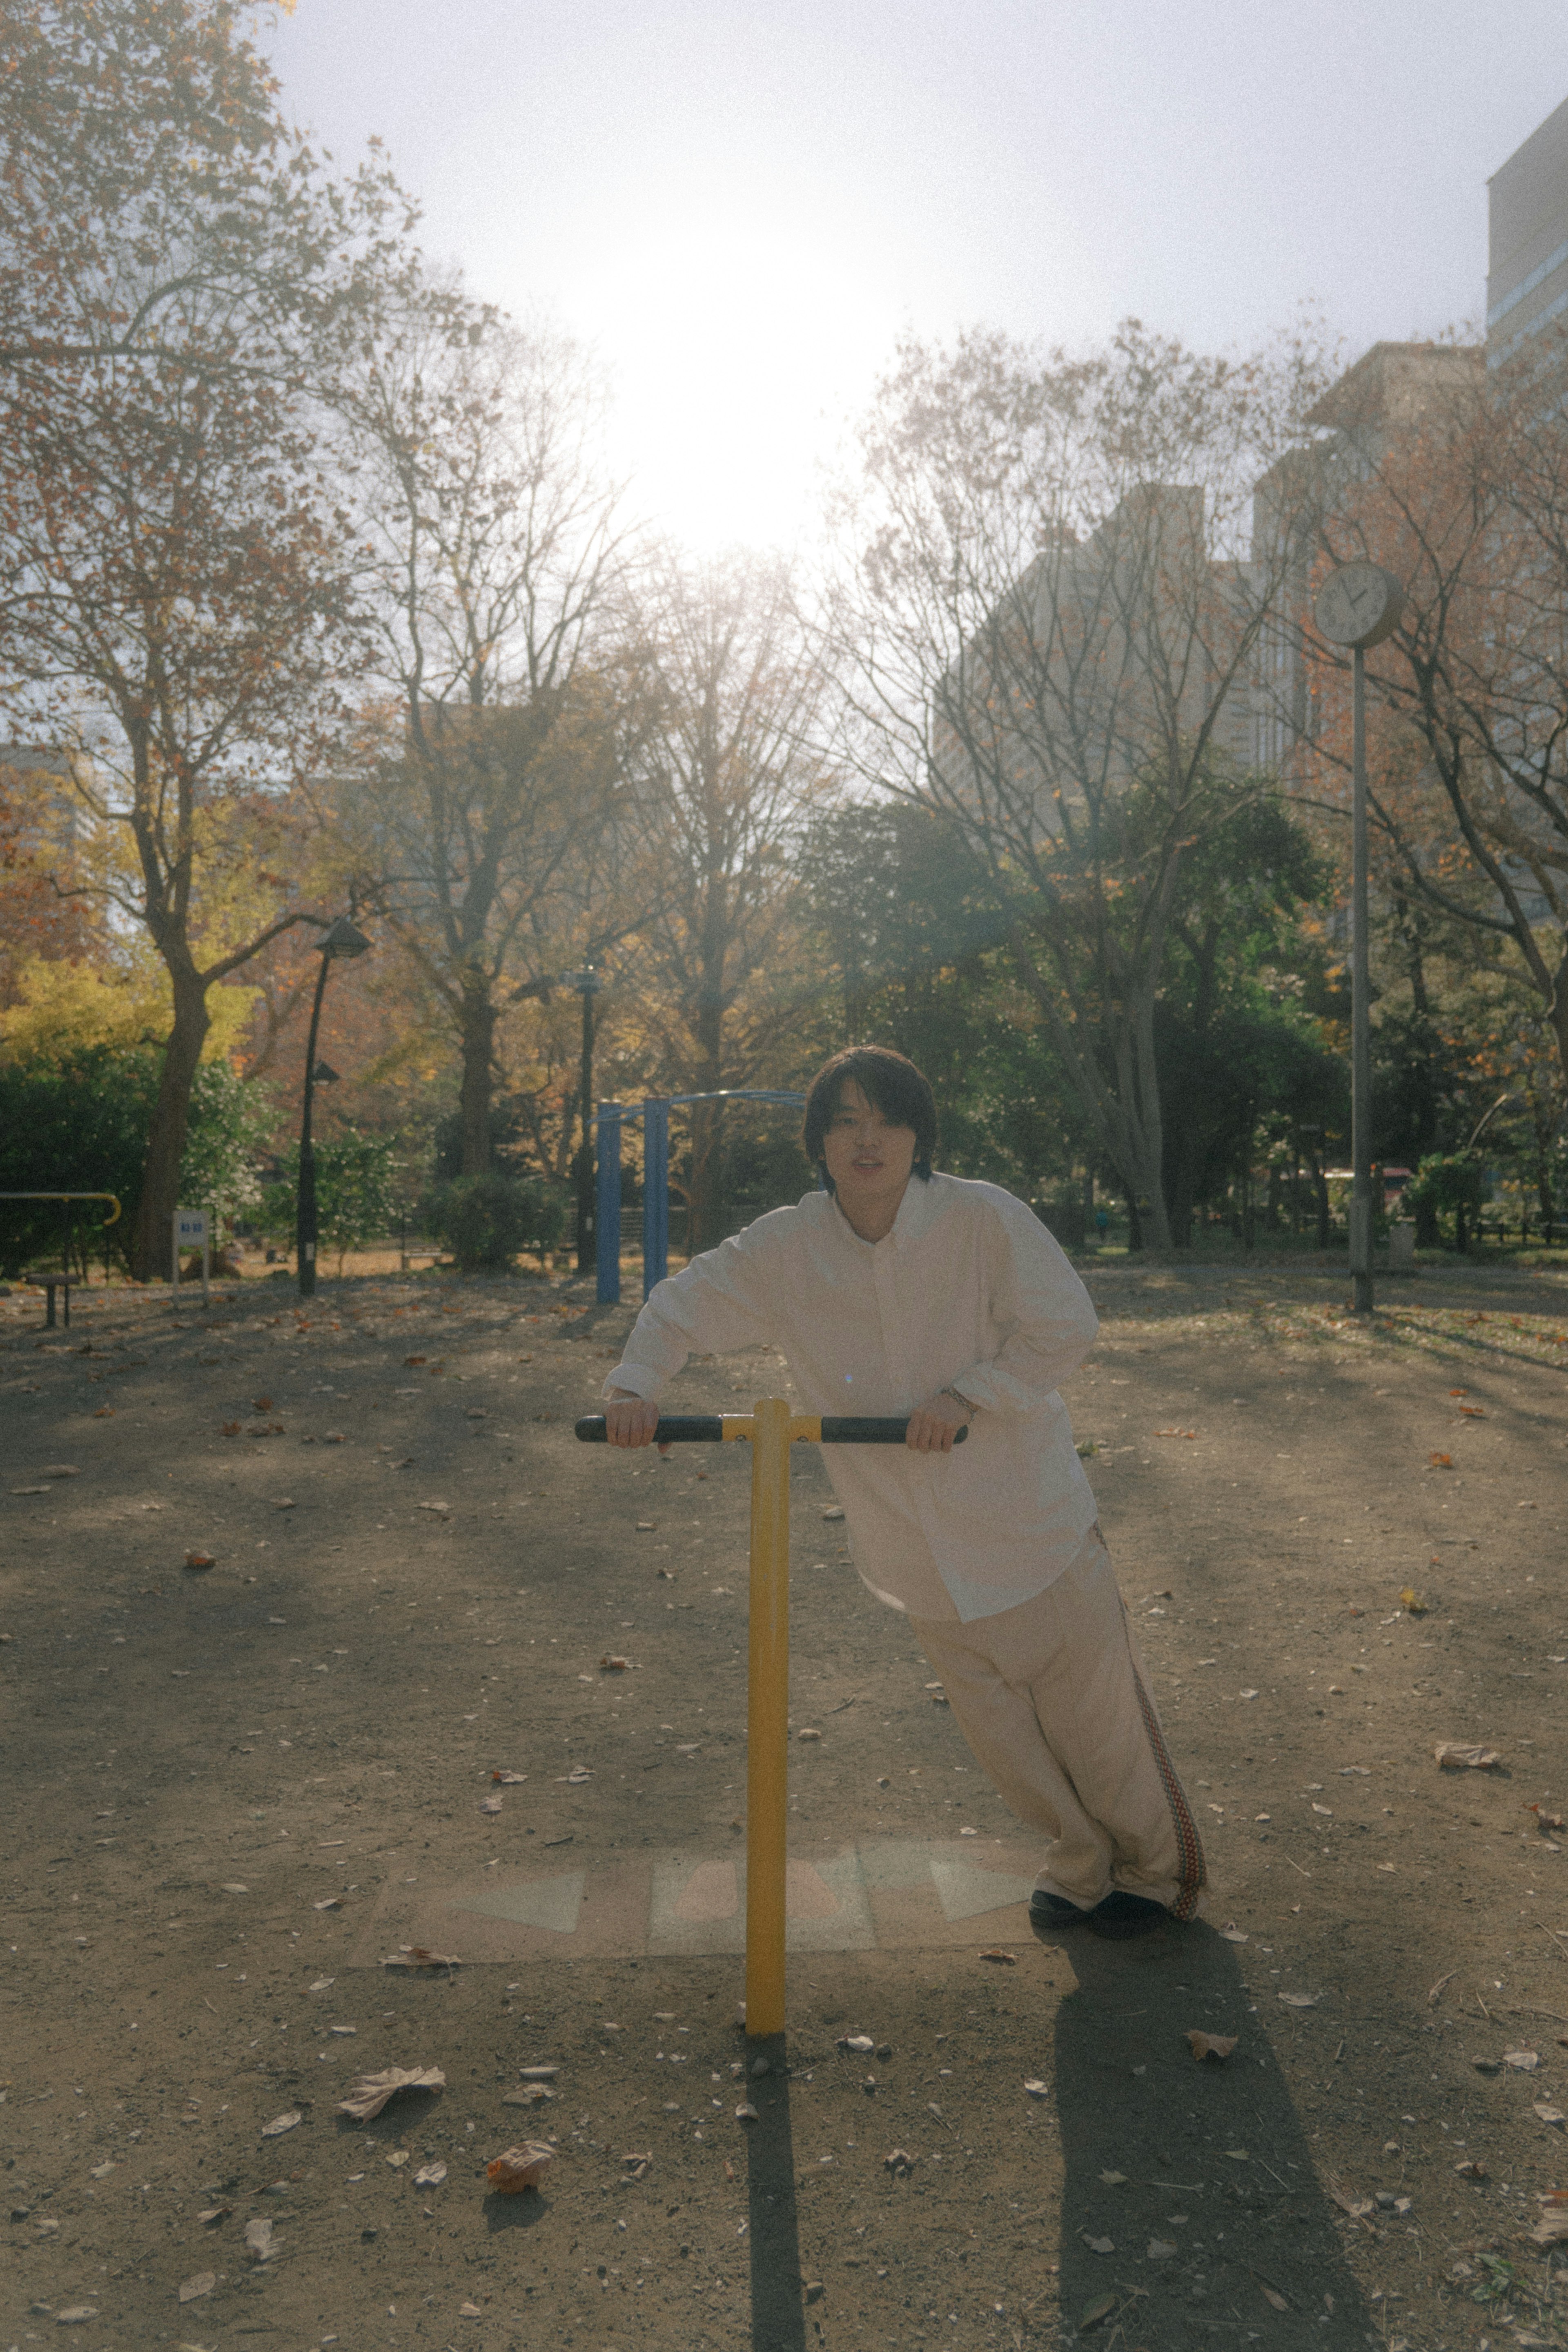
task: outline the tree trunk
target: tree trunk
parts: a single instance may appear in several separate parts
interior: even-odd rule
[[[143,1282],[170,1272],[173,1213],[178,1205],[180,1170],[186,1139],[191,1090],[209,1026],[205,985],[188,961],[183,969],[171,968],[175,1013],[151,1122],[140,1198],[131,1237],[130,1256],[132,1277]]]
[[[494,1071],[494,1036],[497,1016],[484,972],[469,966],[463,974],[463,998],[460,1039],[463,1067],[460,1096],[463,1132],[462,1174],[476,1177],[488,1171],[491,1164],[491,1108]]]

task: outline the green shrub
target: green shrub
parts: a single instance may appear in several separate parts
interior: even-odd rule
[[[398,1167],[392,1142],[387,1138],[364,1135],[346,1125],[315,1145],[318,1240],[338,1253],[338,1271],[341,1275],[345,1252],[385,1238],[400,1214],[395,1183]],[[298,1164],[298,1144],[280,1160],[285,1180],[264,1188],[255,1220],[263,1232],[292,1246],[296,1230]]]
[[[437,1188],[427,1205],[428,1222],[439,1240],[451,1250],[464,1273],[508,1269],[523,1248],[544,1250],[559,1236],[567,1217],[567,1202],[561,1189],[539,1177],[516,1178],[494,1172],[461,1179]]]
[[[1469,1246],[1468,1219],[1472,1213],[1478,1217],[1490,1194],[1482,1160],[1470,1153],[1429,1154],[1420,1160],[1416,1177],[1406,1189],[1403,1202],[1416,1211],[1418,1242],[1430,1246],[1437,1218],[1447,1212],[1454,1216],[1456,1247],[1464,1252]]]

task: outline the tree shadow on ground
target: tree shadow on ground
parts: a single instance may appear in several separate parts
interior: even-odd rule
[[[1262,2000],[1255,2011],[1241,1948],[1200,1923],[1124,1942],[1105,1941],[1082,1927],[1040,1940],[1061,1944],[1079,1979],[1058,2010],[1055,2087],[1064,2172],[1060,2261],[1061,2341],[1116,2352],[1186,2352],[1186,2347],[1259,2339],[1273,2352],[1383,2342],[1345,2258],[1304,2132],[1270,2042]],[[1239,2039],[1232,2057],[1196,2059],[1186,2037],[1191,2029]]]
[[[802,2352],[806,2341],[795,2171],[785,2037],[780,2035],[747,2042],[747,2061],[765,2057],[771,2070],[766,2077],[750,2083],[745,2094],[758,2113],[747,2133],[752,2352]]]

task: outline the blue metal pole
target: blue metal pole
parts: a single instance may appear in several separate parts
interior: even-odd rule
[[[667,1274],[668,1239],[668,1129],[669,1102],[667,1098],[647,1098],[644,1103],[643,1241],[643,1298]]]
[[[612,1101],[600,1103],[596,1123],[597,1136],[596,1266],[598,1303],[620,1303],[622,1140],[622,1106]]]

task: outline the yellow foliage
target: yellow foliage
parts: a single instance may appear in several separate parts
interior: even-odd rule
[[[162,1044],[172,1025],[172,992],[165,969],[150,948],[139,945],[113,966],[96,966],[37,957],[24,958],[15,972],[18,1001],[0,1011],[0,1058],[19,1064],[57,1059],[67,1053],[95,1047],[128,1050],[146,1042]],[[231,1056],[237,1049],[256,990],[222,984],[210,990],[207,1002],[213,1023],[202,1055],[205,1062]]]

